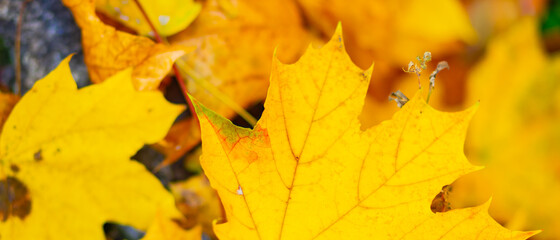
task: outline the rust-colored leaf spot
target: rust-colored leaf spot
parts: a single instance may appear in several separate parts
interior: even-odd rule
[[[42,150],[37,150],[39,151],[35,152],[33,158],[34,156],[34,160],[39,161],[43,160],[42,154]]]
[[[452,190],[452,186],[448,185],[445,185],[440,192],[436,196],[433,200],[431,205],[431,209],[433,213],[440,212],[445,212],[451,210],[451,206],[449,200],[448,201],[449,194]]]
[[[0,217],[2,222],[4,222],[11,216],[17,217],[23,220],[30,213],[31,209],[31,199],[27,187],[20,181],[17,178],[9,177],[0,181]]]
[[[19,172],[20,169],[19,168],[16,164],[11,164],[10,167],[11,170],[15,173]]]

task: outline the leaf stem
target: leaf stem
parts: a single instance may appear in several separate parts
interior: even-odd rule
[[[432,93],[433,87],[430,86],[429,89],[426,101],[426,103],[429,103],[430,97]]]
[[[22,85],[21,74],[21,32],[23,21],[23,16],[25,8],[28,2],[32,1],[30,0],[26,0],[21,3],[16,30],[15,41],[15,70],[16,86],[17,90],[15,91],[17,96],[21,96]]]
[[[173,64],[173,70],[177,81],[182,91],[181,91],[186,101],[191,114],[196,121],[198,121],[198,118],[196,112],[192,103],[188,95],[188,92],[184,81],[177,68],[176,64]],[[149,18],[147,14],[139,1],[140,0],[134,0],[135,3],[140,11],[152,30],[153,33],[157,43],[164,43],[163,39],[159,34],[157,30]]]
[[[156,40],[156,42],[161,43],[163,42],[163,40],[157,31],[155,27],[149,18],[147,14],[139,1],[140,0],[134,0],[135,3],[143,16],[149,25],[152,30],[153,33]]]

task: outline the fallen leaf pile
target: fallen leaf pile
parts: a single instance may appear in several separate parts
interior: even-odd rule
[[[475,0],[344,1],[340,0],[195,0],[60,0],[81,31],[80,42],[91,85],[78,89],[69,65],[72,56],[61,56],[59,66],[20,96],[9,91],[19,84],[19,71],[15,78],[0,65],[0,240],[73,239],[109,240],[282,239],[560,239],[560,123],[560,5],[553,1]],[[3,54],[4,36],[0,36],[0,56],[18,64],[27,64],[28,59],[11,60],[28,46]],[[24,21],[17,29],[27,31]],[[26,1],[21,4],[23,15]]]

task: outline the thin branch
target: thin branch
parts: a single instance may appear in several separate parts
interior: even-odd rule
[[[175,64],[173,66],[173,70],[177,81],[182,91],[182,93],[188,105],[188,107],[192,116],[198,121],[198,118],[196,112],[192,103],[188,95],[188,92],[186,87],[185,82],[179,72]],[[147,14],[141,4],[138,0],[134,0],[135,3],[140,11],[152,30],[153,33],[157,43],[164,43],[163,39],[159,34],[157,30],[149,18]]]
[[[28,2],[32,1],[30,0],[26,0],[21,3],[16,30],[15,43],[15,68],[16,86],[17,90],[15,91],[17,95],[21,95],[22,84],[21,75],[21,32],[23,21],[23,16],[25,8]]]

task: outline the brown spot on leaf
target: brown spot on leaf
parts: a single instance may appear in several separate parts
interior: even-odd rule
[[[16,178],[12,177],[9,177],[0,181],[0,220],[3,222],[7,221],[9,217],[17,217],[23,220],[30,213],[31,209],[31,200],[29,192],[26,186],[20,181]]]
[[[42,150],[38,150],[34,155],[34,159],[37,161],[39,161],[43,160],[42,154]]]
[[[431,209],[433,213],[440,212],[444,212],[448,211],[452,209],[448,200],[449,194],[452,190],[452,187],[448,185],[445,185],[440,192],[433,200],[431,205]]]
[[[10,168],[14,173],[18,173],[20,169],[19,168],[16,164],[12,164],[11,163]]]

